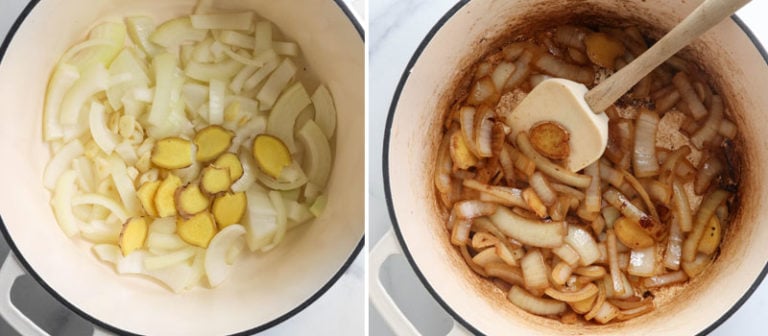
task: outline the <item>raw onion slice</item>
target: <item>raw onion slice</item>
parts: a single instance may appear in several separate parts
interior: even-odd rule
[[[60,106],[66,93],[79,78],[80,74],[76,67],[66,64],[60,64],[57,67],[47,87],[46,94],[44,112],[44,140],[47,141],[63,138],[63,130],[59,120]]]
[[[226,279],[232,264],[227,263],[226,258],[229,250],[240,238],[246,234],[246,230],[240,224],[234,224],[226,227],[220,231],[213,237],[205,254],[204,264],[205,272],[209,282],[212,287],[217,287]]]
[[[145,270],[150,271],[170,267],[185,262],[196,255],[196,249],[193,247],[188,247],[176,251],[161,255],[147,255],[143,260]]]
[[[60,125],[67,126],[75,125],[79,121],[82,108],[89,98],[99,92],[107,90],[109,86],[109,74],[103,63],[94,63],[86,68],[62,98],[60,110]]]
[[[196,29],[235,30],[248,30],[250,27],[254,16],[253,12],[245,11],[244,12],[232,13],[204,14],[194,14],[190,16],[191,25]]]
[[[319,126],[311,120],[308,120],[298,133],[298,137],[305,149],[305,161],[304,166],[309,181],[320,188],[324,188],[328,180],[330,173],[332,159],[330,145]]]
[[[243,221],[247,231],[246,240],[248,246],[251,251],[255,251],[269,244],[273,239],[277,231],[278,225],[277,212],[266,193],[260,191],[255,188],[249,188],[246,192],[248,210]]]
[[[277,137],[287,146],[291,153],[297,153],[297,148],[294,139],[294,126],[298,115],[304,108],[311,104],[310,98],[303,86],[299,81],[285,91],[280,97],[274,105],[274,107],[270,113],[267,122],[267,133]],[[263,99],[259,98],[260,105],[267,104],[272,105],[272,102],[265,103]],[[322,136],[323,143],[327,144],[328,142],[321,130],[320,132]]]
[[[76,139],[69,142],[59,149],[54,156],[48,163],[43,174],[43,185],[50,190],[53,190],[59,178],[70,166],[74,159],[83,155],[84,153],[84,148],[82,144],[79,140]]]
[[[76,235],[79,231],[76,219],[72,211],[72,199],[76,191],[76,186],[75,181],[77,177],[77,173],[72,170],[67,170],[58,177],[55,187],[56,187],[51,201],[54,212],[56,216],[57,222],[64,233],[69,237]]]
[[[280,192],[273,190],[268,192],[268,196],[271,203],[276,212],[276,229],[275,234],[271,243],[261,248],[261,251],[264,252],[271,250],[275,247],[284,239],[287,228],[287,214],[284,201]]]
[[[262,110],[271,108],[275,105],[279,95],[286,87],[290,81],[295,76],[297,69],[296,65],[289,59],[285,58],[280,64],[274,72],[268,78],[256,97],[262,106]],[[270,116],[276,112],[273,110],[270,114]],[[309,96],[307,94],[307,100],[309,100]]]
[[[111,154],[117,145],[118,140],[117,136],[108,129],[106,123],[105,107],[97,102],[93,101],[91,104],[89,114],[89,128],[95,142],[104,153],[108,155]]]
[[[315,115],[314,120],[323,132],[327,139],[331,139],[335,131],[336,125],[336,109],[334,105],[333,99],[327,87],[323,85],[320,85],[311,96],[312,103],[315,109]]]

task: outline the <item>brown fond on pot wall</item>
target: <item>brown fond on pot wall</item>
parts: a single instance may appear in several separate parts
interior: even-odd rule
[[[433,183],[434,164],[445,115],[466,83],[465,76],[474,63],[505,41],[532,30],[569,23],[636,25],[648,36],[658,38],[691,12],[698,2],[654,0],[636,1],[583,0],[577,1],[487,1],[475,0],[465,4],[444,23],[418,57],[394,105],[390,136],[387,143],[388,181],[397,231],[413,263],[442,302],[460,319],[477,331],[489,334],[563,335],[694,334],[704,331],[729,311],[749,290],[766,266],[768,251],[763,245],[768,237],[768,226],[761,225],[761,219],[768,217],[768,208],[763,206],[768,195],[768,187],[760,172],[768,170],[768,147],[765,143],[763,125],[768,125],[768,115],[763,112],[768,105],[768,67],[758,48],[733,19],[724,21],[683,51],[686,57],[696,61],[710,77],[714,85],[727,102],[727,114],[740,127],[736,143],[741,158],[738,166],[741,181],[737,195],[739,201],[716,261],[707,271],[684,286],[655,291],[656,311],[628,321],[606,325],[566,325],[552,319],[531,315],[513,306],[491,281],[481,278],[468,267],[457,250],[450,244],[444,224],[448,214],[439,206]]]

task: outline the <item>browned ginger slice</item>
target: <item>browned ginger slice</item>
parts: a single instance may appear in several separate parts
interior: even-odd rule
[[[561,160],[565,159],[569,156],[570,152],[569,142],[570,136],[567,130],[556,122],[548,122],[539,123],[533,126],[530,131],[530,140],[534,148],[541,154],[550,159],[557,160]]]

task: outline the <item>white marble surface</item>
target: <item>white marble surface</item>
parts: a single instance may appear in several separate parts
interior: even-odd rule
[[[364,248],[346,272],[329,290],[310,306],[286,321],[262,333],[264,335],[362,335],[366,327],[364,309],[366,301],[364,280],[366,248]],[[15,286],[27,291],[37,291],[31,295],[27,293],[20,293],[14,297],[30,297],[39,298],[39,302],[44,302],[45,307],[36,307],[34,303],[20,303],[22,309],[26,309],[51,335],[82,335],[84,321],[72,313],[67,311],[45,293],[35,284],[28,282],[21,286]],[[29,0],[0,0],[0,41],[4,40],[8,30]],[[352,10],[365,29],[366,26],[366,5],[364,0],[343,0]],[[13,335],[16,333],[0,319],[0,335]],[[4,240],[0,238],[0,249],[2,253],[0,261],[4,260],[7,247]]]
[[[384,196],[381,158],[385,123],[391,100],[401,75],[412,54],[430,29],[456,2],[443,0],[370,0],[369,55],[369,158],[369,182],[370,215],[368,239],[372,247],[391,226]],[[768,281],[764,281],[748,301],[729,319],[710,335],[766,335],[768,327]],[[405,298],[399,302],[408,311],[412,306],[440,308],[437,304],[424,302],[433,301],[409,270],[407,264],[401,261],[397,263],[390,274],[384,276],[383,283],[389,284],[397,299]],[[759,38],[764,46],[768,46],[768,22],[764,19],[768,9],[768,0],[754,1],[737,13]],[[423,309],[410,309],[410,313],[417,310],[418,315],[410,315],[412,320],[417,320],[416,327],[426,335],[444,334],[450,327],[450,321],[445,312],[432,314],[425,318]],[[370,335],[391,335],[390,331],[372,306],[370,310]],[[415,280],[410,282],[402,281],[403,277]]]

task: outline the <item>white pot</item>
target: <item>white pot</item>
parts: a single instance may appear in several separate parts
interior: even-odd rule
[[[695,42],[690,50],[710,74],[727,102],[730,115],[739,127],[738,142],[743,150],[742,180],[738,194],[741,204],[723,242],[720,256],[706,272],[676,293],[667,292],[655,298],[657,309],[651,313],[625,322],[606,325],[566,325],[554,320],[529,314],[517,308],[490,282],[473,273],[455,248],[451,246],[433,184],[434,164],[442,130],[441,126],[456,84],[467,67],[479,59],[502,35],[549,20],[553,25],[586,15],[612,18],[623,25],[633,21],[665,33],[696,7],[701,1],[643,0],[639,1],[589,0],[570,1],[512,0],[503,1],[475,0],[460,2],[438,23],[418,49],[405,71],[391,108],[384,142],[385,188],[398,239],[410,263],[432,295],[459,321],[471,331],[492,335],[689,335],[711,331],[737,309],[758,285],[768,271],[768,226],[763,223],[768,216],[768,182],[765,177],[768,166],[768,145],[767,141],[768,77],[767,55],[741,23],[734,19],[727,19]]]
[[[237,263],[226,282],[214,289],[197,289],[178,295],[144,278],[117,275],[113,268],[97,260],[86,241],[68,239],[58,227],[49,204],[50,194],[42,186],[43,170],[51,155],[42,138],[42,110],[47,82],[58,57],[70,46],[83,38],[91,26],[100,20],[140,14],[153,16],[157,22],[191,12],[197,0],[156,1],[152,0],[119,1],[115,0],[44,0],[32,2],[23,13],[0,51],[0,153],[5,164],[0,170],[2,230],[14,252],[30,274],[65,305],[97,325],[116,332],[155,335],[214,335],[256,332],[270,327],[292,316],[313,302],[335,282],[362,248],[364,229],[364,166],[360,163],[364,161],[364,46],[361,29],[341,1],[318,0],[286,1],[254,0],[229,0],[213,1],[216,8],[252,10],[274,22],[285,35],[298,43],[311,71],[331,89],[338,111],[334,169],[328,186],[329,202],[324,214],[313,222],[290,232],[279,247],[266,254],[250,254]]]

